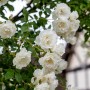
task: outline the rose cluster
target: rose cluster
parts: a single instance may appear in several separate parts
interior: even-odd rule
[[[79,16],[77,11],[75,11],[71,12],[70,7],[64,3],[59,3],[61,4],[57,4],[57,5],[54,12],[53,13],[53,20],[54,18],[53,24],[53,28],[56,33],[61,37],[65,39],[67,43],[75,44],[76,40],[76,39],[75,35],[77,30],[78,30],[80,22],[78,19]]]
[[[37,36],[35,41],[36,45],[40,46],[46,53],[45,55],[40,58],[38,62],[39,62],[39,63],[42,67],[42,69],[36,69],[33,75],[35,76],[31,79],[31,81],[35,86],[34,90],[55,90],[55,89],[58,85],[58,81],[55,75],[56,74],[58,74],[62,72],[62,70],[66,69],[67,65],[67,62],[66,61],[62,59],[62,56],[65,52],[65,45],[62,43],[57,44],[58,35],[57,35],[55,31],[51,30],[43,30],[45,31],[41,31],[39,35]]]
[[[54,18],[53,25],[53,30],[45,30],[41,31],[37,37],[36,37],[35,41],[35,45],[41,47],[45,53],[46,54],[42,54],[41,58],[40,56],[38,62],[42,69],[36,69],[33,74],[33,76],[31,80],[31,83],[35,86],[34,90],[55,90],[58,85],[58,80],[56,76],[56,74],[58,74],[62,73],[63,70],[67,68],[67,63],[63,58],[62,60],[62,56],[65,52],[65,45],[62,43],[58,43],[58,40],[59,36],[65,39],[67,43],[69,43],[74,44],[76,39],[75,36],[75,34],[79,26],[80,21],[78,19],[78,15],[77,11],[75,11],[71,12],[70,8],[67,4],[63,3],[61,3],[57,5],[53,13],[53,20]],[[23,67],[27,67],[31,61],[31,51],[27,51],[26,48],[21,48],[20,52],[16,53],[16,55],[14,59],[13,60],[13,65],[16,66],[17,69],[22,69]],[[0,25],[0,34],[1,38],[5,39],[7,38],[11,38],[16,33],[16,29],[17,29],[14,23],[13,23],[9,20],[1,24]]]
[[[67,62],[66,61],[62,59],[62,56],[65,52],[65,48],[64,44],[60,43],[58,45],[57,42],[58,36],[59,36],[65,39],[67,43],[75,44],[75,39],[76,41],[75,34],[76,32],[79,27],[79,25],[80,21],[76,18],[78,18],[78,14],[77,11],[75,11],[71,12],[70,7],[67,5],[63,3],[61,3],[57,5],[54,12],[53,13],[53,20],[54,18],[53,25],[53,30],[47,30],[41,31],[39,35],[37,36],[35,41],[36,45],[40,46],[46,53],[46,54],[39,59],[39,63],[42,67],[42,69],[36,69],[33,74],[34,77],[31,80],[31,81],[35,86],[34,90],[55,90],[58,85],[58,81],[56,77],[56,74],[60,74],[65,68],[66,70],[67,64]]]

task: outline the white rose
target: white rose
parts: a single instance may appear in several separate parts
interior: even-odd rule
[[[48,74],[43,77],[41,81],[46,82],[49,84],[50,88],[50,90],[55,90],[58,85],[58,80],[56,79],[55,72],[52,72]],[[44,80],[43,81],[43,79],[44,79]]]
[[[36,88],[38,85],[42,85],[43,83],[47,83],[49,86],[49,90],[55,90],[55,89],[58,85],[58,80],[57,80],[54,72],[50,72],[52,73],[49,73],[45,75],[44,75],[40,78],[37,77],[35,80],[36,83],[37,81],[35,89],[36,90],[38,90]],[[44,88],[42,86],[42,89],[38,89],[41,90]],[[45,90],[47,90],[46,88]],[[34,85],[35,85],[35,84],[34,83]]]
[[[58,85],[58,80],[54,80],[52,84],[50,86],[50,90],[56,90],[56,88]]]
[[[35,76],[33,77],[39,78],[37,77],[42,77],[43,75],[43,70],[39,69],[36,69],[33,74]]]
[[[17,53],[15,58],[13,60],[13,65],[16,66],[17,69],[22,69],[22,68],[27,66],[31,61],[31,52],[26,50],[25,48],[22,48],[20,52]]]
[[[40,46],[41,46],[41,48],[46,50],[51,48],[57,43],[57,39],[58,37],[56,33],[54,31],[50,30],[45,30],[41,32],[40,33],[36,38],[35,43]]]
[[[7,0],[0,0],[0,7],[4,5],[9,1]]]
[[[59,57],[56,53],[51,53],[47,52],[45,56],[40,58],[39,61],[40,65],[43,65],[41,66],[47,68],[50,69],[48,68],[52,69],[56,69],[57,68],[57,64],[58,64],[60,58]]]
[[[77,11],[73,11],[70,15],[69,19],[72,21],[73,20],[77,19],[79,16]]]
[[[36,69],[33,74],[34,77],[31,78],[31,83],[35,85],[36,85],[40,82],[39,81],[44,75],[43,69]]]
[[[63,43],[59,43],[59,44],[54,46],[51,50],[52,50],[52,52],[56,53],[61,56],[65,53],[65,45]]]
[[[61,4],[57,4],[57,5],[54,12],[51,14],[53,14],[53,18],[56,19],[62,17],[64,17],[69,18],[70,14],[71,13],[70,8],[67,4],[63,3],[59,3]]]
[[[16,28],[17,29],[14,23],[13,23],[9,20],[4,23],[0,24],[0,34],[1,38],[5,38],[4,39],[12,37],[16,32]]]
[[[41,83],[43,84],[39,84],[33,89],[36,90],[50,90],[49,87],[48,83]]]
[[[78,29],[80,25],[80,21],[78,20],[72,20],[71,22],[70,20],[69,30],[67,31],[72,31],[76,32]]]
[[[55,53],[50,53],[48,52],[45,56],[39,59],[40,66],[41,64],[43,68],[43,72],[46,74],[51,72],[55,72],[56,74],[61,73],[65,68],[66,70],[67,64],[67,62],[59,57],[60,56]]]
[[[58,67],[57,67],[59,62],[62,60],[59,56],[60,55],[58,55],[55,53],[50,53],[48,52],[45,56],[40,58],[39,61],[40,65],[43,67],[44,71],[44,73],[48,73],[56,70]]]
[[[68,64],[67,65],[67,61],[63,60],[61,60],[58,64],[58,68],[56,70],[56,74],[58,74],[62,73],[62,71],[66,69]]]
[[[61,35],[67,32],[69,28],[70,23],[68,19],[64,18],[60,18],[57,20],[53,21],[53,28],[55,32],[59,35]]]

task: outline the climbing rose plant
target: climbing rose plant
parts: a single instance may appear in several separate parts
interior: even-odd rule
[[[68,62],[63,59],[62,57],[65,52],[66,45],[60,41],[63,40],[67,43],[69,43],[73,45],[76,43],[76,39],[75,34],[76,36],[76,31],[82,28],[84,28],[83,25],[86,22],[81,22],[81,25],[80,22],[84,18],[78,15],[82,15],[82,11],[83,7],[80,9],[78,9],[80,3],[75,3],[79,1],[78,0],[75,2],[72,0],[69,2],[64,1],[66,0],[51,0],[51,2],[48,0],[22,0],[25,1],[27,5],[15,16],[10,16],[9,18],[5,16],[5,8],[7,8],[11,11],[14,11],[14,7],[10,3],[16,1],[14,0],[1,0],[0,3],[0,17],[5,20],[0,22],[0,45],[2,49],[2,53],[0,55],[0,89],[3,90],[56,90],[56,89],[59,85],[65,90],[70,90],[72,89],[66,87],[66,82],[61,75],[62,72],[67,68]],[[48,19],[51,14],[52,16],[52,22],[51,24],[49,19]],[[85,40],[87,40],[89,36],[87,36],[87,30]],[[76,9],[74,5],[72,4],[77,4],[77,8]]]

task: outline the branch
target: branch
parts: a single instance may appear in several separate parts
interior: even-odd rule
[[[36,10],[39,4],[39,9],[42,9],[43,3],[41,1],[40,3],[36,5],[29,10],[28,9],[29,14],[31,12],[36,12],[33,10]],[[19,16],[21,13],[22,11],[23,13],[23,8],[13,19],[12,21],[15,22],[21,19],[22,17],[23,19],[23,15]],[[34,1],[33,0],[30,2],[31,3],[27,5],[26,10],[29,6],[30,8],[30,4]],[[45,7],[48,3],[44,3]]]
[[[23,15],[19,16],[23,11],[23,7],[22,10],[14,17],[13,17],[12,21],[15,22],[19,20],[19,19],[23,17]],[[31,3],[32,5],[33,0],[30,0],[32,1],[28,4],[27,5],[26,10],[29,6],[30,8]]]

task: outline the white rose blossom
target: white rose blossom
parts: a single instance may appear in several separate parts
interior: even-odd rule
[[[72,34],[73,32],[73,36],[74,36],[80,25],[80,21],[78,19],[79,16],[77,11],[73,11],[70,15],[69,19],[70,23],[69,29],[68,32],[69,35],[68,36],[72,36]],[[70,35],[70,34],[71,34],[71,35]]]
[[[47,52],[45,56],[40,58],[39,61],[40,64],[43,68],[47,68],[51,70],[55,70],[57,67],[59,60],[61,60],[57,54],[55,53],[51,53]]]
[[[68,19],[66,18],[59,18],[58,20],[54,20],[53,23],[53,30],[59,35],[61,35],[67,32],[69,28],[70,23]]]
[[[54,31],[50,30],[43,30],[45,31],[41,31],[39,35],[36,37],[35,43],[40,46],[41,46],[42,49],[46,50],[51,48],[57,43],[57,39],[58,37],[56,33]]]
[[[31,82],[31,83],[35,85],[35,86],[34,90],[55,90],[58,85],[58,80],[56,78],[55,74],[59,74],[62,73],[63,70],[66,69],[68,64],[67,61],[63,60],[61,56],[65,53],[65,45],[63,43],[59,43],[58,45],[57,41],[58,37],[57,34],[61,36],[62,38],[66,40],[67,43],[75,44],[76,40],[75,34],[77,30],[79,27],[80,21],[78,19],[79,15],[78,15],[77,11],[74,11],[71,13],[70,7],[67,5],[63,3],[61,3],[57,5],[54,12],[53,13],[53,18],[54,20],[52,24],[53,24],[53,31],[51,30],[47,30],[41,31],[39,35],[37,36],[35,40],[35,44],[40,46],[40,47],[46,51],[47,51],[45,55],[43,57],[39,58],[39,63],[42,67],[42,69],[36,69],[33,74],[34,77],[32,77]]]
[[[38,78],[43,76],[44,75],[43,70],[39,69],[36,69],[33,74],[35,78],[36,76]]]
[[[32,83],[35,85],[36,85],[40,82],[39,81],[44,75],[43,68],[42,70],[40,69],[36,69],[33,74],[34,77],[32,77],[31,82]]]
[[[49,87],[48,83],[41,83],[43,84],[39,84],[35,86],[34,90],[50,90]]]
[[[71,21],[67,19],[68,22],[65,21],[63,22],[58,19],[59,20],[55,20],[53,23],[53,28],[55,32],[56,30],[56,33],[60,36],[61,36],[65,39],[67,43],[75,44],[76,43],[76,39],[75,35],[77,30],[78,30],[80,23],[80,21],[78,20],[73,20]],[[66,18],[65,17],[65,19],[66,19]],[[64,19],[63,18],[63,20],[64,20]],[[64,24],[64,22],[65,22],[65,23]],[[61,27],[62,26],[64,27]]]
[[[69,30],[67,31],[72,31],[76,32],[78,30],[80,23],[80,21],[78,20],[74,20],[70,21],[70,23]]]
[[[16,66],[17,69],[22,69],[22,68],[27,66],[31,61],[31,51],[28,51],[24,48],[22,48],[20,52],[17,53],[15,58],[13,60],[13,65]]]
[[[1,24],[0,25],[0,34],[1,38],[5,39],[8,38],[12,37],[16,32],[16,28],[17,29],[14,23],[13,23],[9,20],[7,20],[7,21]]]
[[[41,73],[37,73],[39,74],[37,75],[36,75],[31,79],[31,83],[33,80],[33,84],[36,85],[35,90],[38,90],[36,89],[38,86],[39,84],[40,86],[46,83],[47,83],[49,90],[55,90],[55,89],[58,85],[58,80],[57,80],[54,72],[50,72],[52,73],[45,74],[43,73],[42,77],[41,74],[39,78],[39,76],[37,76]],[[38,71],[38,70],[39,69],[35,70],[35,72],[34,73]],[[43,72],[43,69],[40,71]],[[43,86],[42,88],[44,88]],[[42,90],[41,88],[40,90]],[[36,77],[35,78],[35,76],[36,76]],[[36,82],[37,82],[37,83],[36,84]]]
[[[68,43],[75,44],[76,43],[76,39],[77,39],[75,36],[77,30],[78,30],[80,23],[80,21],[78,20],[74,20],[70,21],[70,23],[69,28],[66,33],[62,34],[62,36],[66,41]]]
[[[61,57],[55,53],[51,53],[47,52],[45,56],[40,58],[39,61],[40,64],[43,68],[44,73],[46,73],[46,74],[50,72],[54,72],[57,71],[58,67],[60,70],[64,70],[61,66],[61,69],[59,66],[61,62],[62,64],[61,60],[62,61]],[[57,72],[60,73],[62,72]],[[66,69],[66,66],[65,67]]]
[[[51,49],[52,51],[53,52],[61,56],[65,53],[65,48],[66,46],[62,43],[60,43],[56,45]]]
[[[78,19],[79,16],[77,11],[75,11],[71,12],[70,7],[67,5],[63,3],[61,3],[57,5],[54,12],[51,14],[53,14],[53,18],[54,20],[52,24],[53,24],[53,30],[61,37],[65,39],[67,43],[75,44],[76,43],[76,39],[75,35],[77,30],[78,30],[80,23],[80,21]]]
[[[9,1],[7,0],[0,0],[0,7],[4,5]]]
[[[58,64],[57,68],[55,72],[57,74],[62,73],[62,71],[66,69],[68,64],[67,65],[67,61],[63,60],[61,60]]]
[[[55,90],[55,89],[58,85],[58,80],[56,79],[55,72],[53,72],[46,74],[41,80],[41,82],[47,82],[49,84],[50,90]]]
[[[72,20],[76,20],[79,16],[77,11],[73,11],[70,15],[69,19],[72,21]]]
[[[69,18],[70,14],[71,13],[70,8],[67,4],[63,3],[59,3],[61,4],[57,4],[57,5],[54,12],[52,13],[53,15],[53,19],[58,19],[56,18],[64,17]]]

